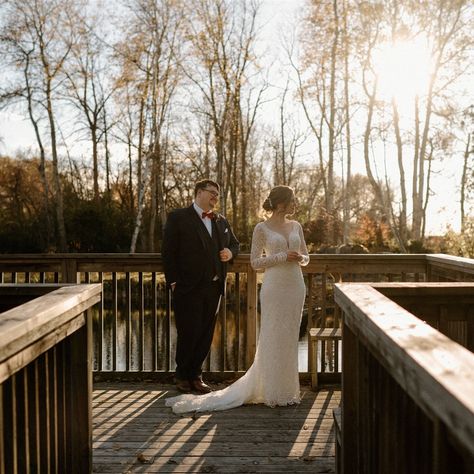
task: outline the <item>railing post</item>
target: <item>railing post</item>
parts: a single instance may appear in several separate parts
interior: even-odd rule
[[[69,424],[68,434],[69,434],[68,446],[70,466],[69,472],[85,473],[92,472],[92,314],[88,309],[84,314],[87,323],[71,335],[69,343],[69,356],[70,364],[69,369],[70,391],[66,396],[69,401],[68,408],[70,412],[68,416]]]
[[[3,408],[4,404],[3,399],[3,384],[0,384],[0,407],[3,407],[0,410],[0,474],[5,474],[5,466],[4,462],[5,458],[4,441],[4,436],[5,428],[4,423]]]
[[[309,273],[308,278],[308,292],[307,299],[308,303],[307,305],[308,309],[307,318],[307,329],[306,327],[307,335],[307,339],[308,349],[307,351],[308,363],[307,367],[308,373],[312,374],[313,372],[314,365],[316,365],[316,372],[317,370],[317,362],[316,358],[317,356],[316,351],[313,350],[313,345],[311,341],[310,330],[314,326],[313,317],[313,306],[312,302],[313,298],[313,275]]]
[[[74,258],[63,258],[61,264],[61,270],[62,276],[61,283],[73,283],[75,284],[80,283],[79,278],[77,271],[77,260]]]
[[[257,327],[256,323],[257,317],[257,272],[249,265],[247,265],[247,333],[246,356],[246,368],[250,367],[253,362],[256,350],[257,332]]]
[[[431,282],[432,280],[432,264],[428,261],[427,260],[425,256],[426,266],[426,268],[425,272],[426,276],[426,280],[427,282]]]
[[[357,338],[344,321],[342,328],[342,337],[343,343],[342,360],[342,473],[359,473],[359,468],[358,449],[359,451],[358,440],[359,436],[358,429],[358,418],[359,390],[358,386],[359,380],[359,344]]]

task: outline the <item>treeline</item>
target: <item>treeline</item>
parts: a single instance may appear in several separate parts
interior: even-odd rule
[[[59,175],[64,201],[64,221],[67,238],[66,250],[70,252],[128,252],[133,234],[135,221],[130,197],[136,195],[135,190],[130,188],[127,173],[117,174],[110,181],[110,189],[95,199],[87,185],[86,170],[74,169]],[[26,253],[31,252],[57,252],[57,231],[45,210],[43,188],[40,173],[41,160],[18,156],[13,158],[0,157],[0,252]],[[354,243],[361,245],[372,251],[395,250],[393,238],[388,227],[380,218],[380,210],[365,176],[354,176],[355,185],[351,203],[351,209],[355,217],[352,231]],[[335,251],[334,235],[338,236],[335,243],[342,241],[342,222],[327,214],[322,205],[321,196],[316,200],[301,187],[298,196],[297,217],[303,224],[308,246],[312,252]],[[172,207],[188,206],[192,200],[191,183],[200,176],[196,173],[188,176],[190,186],[184,194],[177,188],[169,193],[168,197]],[[251,235],[254,224],[264,216],[257,208],[267,189],[262,189],[257,194],[256,202],[252,205],[255,218],[248,220],[247,235]],[[149,251],[148,233],[141,232],[137,240],[137,251]],[[48,182],[48,189],[52,188],[49,184],[53,178],[52,165],[47,165],[45,174]],[[149,228],[150,211],[147,205],[144,212],[143,228]],[[243,251],[248,251],[250,242],[240,235]],[[56,206],[54,195],[51,191],[48,200],[50,207]],[[340,189],[336,199],[341,200]],[[161,239],[157,238],[158,250]],[[304,184],[303,173],[300,182]]]
[[[6,80],[0,86],[0,107],[22,113],[31,125],[37,143],[26,156],[4,157],[1,161],[1,251],[158,251],[167,210],[190,203],[194,180],[209,176],[222,184],[221,210],[229,217],[244,246],[248,246],[253,226],[260,217],[260,204],[272,183],[293,185],[300,202],[298,218],[305,224],[308,238],[314,246],[359,242],[371,248],[408,251],[425,243],[428,201],[433,192],[432,177],[441,160],[459,159],[463,170],[458,187],[462,226],[466,226],[472,178],[472,111],[466,94],[460,93],[470,60],[472,9],[468,1],[447,2],[308,0],[294,29],[287,24],[281,46],[282,60],[276,65],[269,61],[272,51],[262,49],[261,6],[254,0],[129,0],[120,4],[73,0],[8,0],[1,5],[0,60]],[[376,53],[384,47],[423,38],[433,60],[423,88],[414,96],[410,111],[405,113],[395,98],[388,100],[381,93]],[[366,176],[354,173],[355,161],[363,162]],[[263,117],[269,102],[273,102],[273,117]],[[307,122],[298,124],[296,106]],[[278,67],[279,84],[270,82]]]

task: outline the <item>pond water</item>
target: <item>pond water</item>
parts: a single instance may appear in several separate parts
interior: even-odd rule
[[[126,363],[128,327],[130,328],[130,370],[139,370],[139,358],[143,357],[144,370],[153,370],[153,358],[156,357],[158,370],[166,370],[167,359],[171,359],[171,368],[174,369],[174,356],[176,341],[176,333],[173,321],[170,325],[170,353],[167,355],[167,335],[168,325],[165,311],[157,312],[155,329],[151,311],[145,311],[142,319],[139,311],[132,311],[130,320],[123,311],[118,311],[116,326],[116,370],[121,371],[126,370]],[[245,327],[241,323],[238,338],[237,334],[237,319],[233,314],[228,312],[226,316],[225,370],[235,370],[238,361],[239,371],[244,367],[245,339]],[[104,309],[103,316],[102,348],[103,370],[112,370],[114,327],[115,319],[111,310]],[[220,321],[216,326],[215,336],[211,350],[211,370],[220,371],[220,352],[222,333]],[[307,356],[308,346],[306,333],[298,341],[298,359],[299,371],[307,371]],[[98,370],[98,357],[100,340],[98,336],[100,329],[98,311],[94,313],[94,369]],[[153,337],[156,342],[156,350],[154,345]]]

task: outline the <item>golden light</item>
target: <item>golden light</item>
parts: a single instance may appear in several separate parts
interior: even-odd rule
[[[374,54],[374,65],[378,80],[378,99],[390,101],[394,97],[401,112],[410,110],[413,106],[415,96],[422,96],[427,90],[432,67],[432,57],[426,40],[420,37],[412,40],[400,40],[393,43],[387,43],[380,46]]]

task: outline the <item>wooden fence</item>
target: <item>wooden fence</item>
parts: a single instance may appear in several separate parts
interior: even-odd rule
[[[474,468],[474,301],[474,283],[401,283],[348,285],[336,284],[335,299],[343,314],[342,433],[342,472],[371,474],[386,473],[472,473]]]
[[[46,284],[32,285],[2,284],[0,288],[0,473],[59,472],[83,473],[92,471],[92,434],[91,411],[92,383],[91,361],[92,355],[92,315],[90,308],[100,300],[101,285],[57,285]]]
[[[55,254],[51,255],[0,255],[0,283],[31,282],[103,283],[103,299],[94,309],[93,322],[93,368],[97,376],[147,378],[169,374],[174,370],[174,350],[175,332],[170,294],[166,291],[160,254]],[[474,265],[471,260],[441,255],[409,255],[387,254],[361,255],[325,255],[313,254],[307,267],[302,268],[308,288],[301,334],[309,333],[305,327],[340,327],[340,315],[334,303],[334,284],[342,281],[407,282],[440,281],[471,281],[474,275]],[[258,290],[263,275],[251,269],[249,255],[239,255],[229,267],[226,298],[221,310],[210,355],[206,362],[205,370],[215,376],[228,377],[245,370],[253,360],[258,335],[259,321]],[[318,370],[322,372],[340,372],[337,356],[340,349],[327,342],[321,353]],[[308,357],[308,370],[315,362],[314,357]]]

